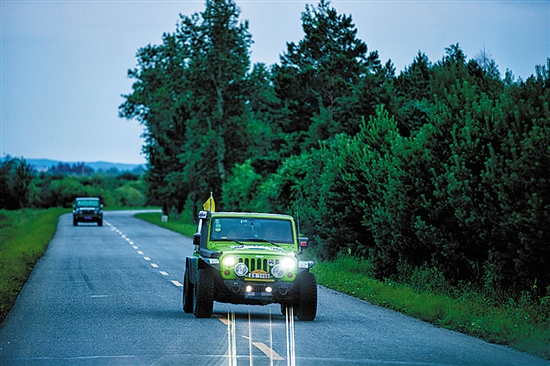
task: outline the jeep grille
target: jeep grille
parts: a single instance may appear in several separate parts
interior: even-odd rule
[[[257,270],[262,270],[268,273],[270,273],[271,269],[269,265],[268,264],[268,259],[264,258],[241,258],[240,257],[239,262],[244,262],[244,264],[248,267],[250,272]],[[275,264],[279,263],[279,259],[275,259]]]

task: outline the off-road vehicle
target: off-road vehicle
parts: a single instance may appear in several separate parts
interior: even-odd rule
[[[299,320],[311,321],[316,317],[317,307],[317,288],[315,276],[310,272],[313,262],[298,259],[302,249],[307,246],[307,237],[299,238],[294,219],[290,215],[257,213],[199,211],[198,229],[192,241],[195,246],[194,255],[186,258],[183,293],[183,310],[187,313],[193,313],[198,318],[211,317],[214,301],[237,304],[262,305],[277,303],[281,305],[283,315],[291,305]]]
[[[79,222],[96,222],[99,226],[103,226],[103,210],[102,212],[103,205],[100,201],[100,198],[94,197],[79,197],[74,200],[73,206],[73,226],[77,226]]]

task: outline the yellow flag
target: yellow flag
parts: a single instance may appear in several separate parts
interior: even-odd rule
[[[215,204],[213,196],[211,191],[211,193],[210,197],[203,205],[203,209],[211,212],[215,212]]]

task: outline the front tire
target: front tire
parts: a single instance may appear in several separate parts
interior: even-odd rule
[[[317,288],[316,279],[314,273],[306,272],[302,274],[299,285],[300,287],[299,291],[300,295],[298,302],[297,316],[300,321],[312,321],[315,319],[317,310]]]
[[[196,276],[196,282],[194,288],[194,307],[193,311],[196,318],[207,318],[211,316],[213,311],[214,293],[214,278],[212,272],[208,269],[198,269]]]
[[[194,290],[193,285],[190,281],[189,276],[189,269],[186,267],[184,274],[183,298],[182,300],[183,310],[186,313],[192,313],[194,309],[194,296],[193,294]]]

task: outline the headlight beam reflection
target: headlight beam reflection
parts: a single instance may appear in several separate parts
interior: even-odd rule
[[[227,323],[228,343],[228,366],[237,366],[236,343],[236,331],[235,312],[228,312],[227,319],[228,319]]]
[[[250,366],[253,366],[253,362],[252,343],[252,326],[250,310],[248,312],[248,327],[249,335],[248,333],[249,349],[249,354]]]
[[[296,366],[295,345],[294,319],[293,306],[287,306],[286,309],[286,331],[287,353],[287,366]]]
[[[248,339],[249,345],[249,365],[253,366],[253,346],[265,354],[270,360],[270,366],[273,366],[274,361],[282,361],[286,360],[273,350],[273,333],[272,312],[269,313],[269,346],[261,342],[254,342],[252,334],[252,317],[250,311],[248,313],[248,336],[243,336],[243,338]],[[227,325],[227,366],[238,366],[237,361],[237,352],[236,319],[235,312],[227,312],[227,318],[222,315],[215,315],[221,322]],[[286,311],[286,334],[287,356],[287,366],[296,366],[295,361],[294,330],[293,308],[289,307]]]

